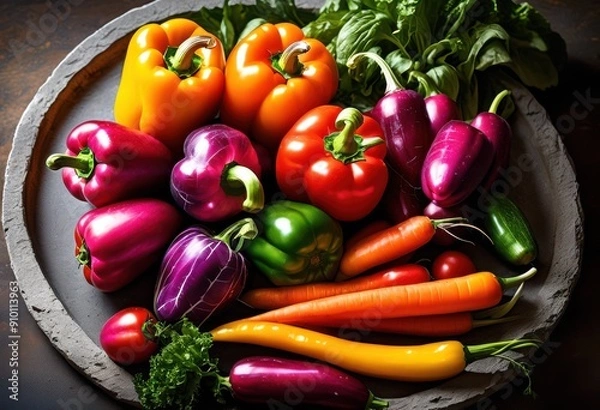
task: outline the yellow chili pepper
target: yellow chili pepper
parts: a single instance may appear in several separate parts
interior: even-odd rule
[[[463,372],[467,364],[486,357],[500,355],[508,350],[535,347],[539,347],[539,342],[532,339],[518,339],[471,346],[465,346],[461,342],[452,340],[409,346],[376,344],[354,341],[295,326],[262,321],[238,320],[221,326],[211,331],[214,342],[232,342],[252,344],[281,350],[310,357],[362,375],[392,380],[415,382],[437,381],[453,377]]]
[[[191,20],[182,18],[175,18],[160,24],[152,23],[140,27],[134,34],[129,43],[114,106],[115,121],[128,127],[141,130],[160,140],[176,154],[182,154],[183,141],[192,130],[211,121],[217,114],[221,103],[225,82],[224,76],[225,56],[222,45],[218,38],[208,32]]]

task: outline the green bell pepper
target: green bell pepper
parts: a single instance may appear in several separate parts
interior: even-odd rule
[[[280,200],[266,205],[262,211],[255,215],[255,220],[259,229],[258,235],[242,251],[255,267],[259,270],[275,285],[282,286],[314,282],[333,280],[337,272],[343,249],[343,233],[340,224],[325,212],[315,206],[305,203],[286,200]]]

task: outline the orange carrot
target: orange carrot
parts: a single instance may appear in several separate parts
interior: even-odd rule
[[[392,225],[388,221],[381,219],[377,219],[368,223],[360,228],[355,232],[346,240],[344,245],[346,248],[354,245],[355,243],[372,234],[383,230],[388,228]]]
[[[293,304],[325,297],[370,289],[376,289],[390,286],[415,284],[430,281],[430,274],[425,267],[415,264],[395,264],[370,274],[354,278],[344,282],[320,282],[289,286],[258,288],[247,291],[240,299],[244,303],[256,309],[269,310]]]
[[[386,318],[431,315],[480,310],[493,307],[501,301],[505,289],[521,284],[538,272],[534,267],[525,273],[518,276],[505,278],[496,276],[490,272],[480,272],[460,277],[446,279],[417,284],[390,287],[368,290],[333,296],[295,304],[265,312],[250,318],[254,320],[260,320],[283,323],[301,324],[306,325],[323,323],[329,321],[349,320],[359,318],[381,319]]]
[[[348,244],[342,257],[338,274],[334,280],[338,281],[348,279],[375,267],[394,260],[411,253],[428,243],[434,237],[437,227],[450,225],[454,222],[464,222],[464,218],[453,218],[433,220],[425,216],[415,216],[390,227],[371,234],[355,242]]]

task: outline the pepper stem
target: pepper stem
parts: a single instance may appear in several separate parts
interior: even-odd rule
[[[76,259],[78,262],[80,266],[88,266],[91,262],[89,250],[88,249],[84,242],[82,242],[82,243],[77,249]]]
[[[233,195],[237,195],[245,193],[246,197],[242,204],[242,209],[247,212],[252,213],[256,213],[262,210],[264,206],[264,192],[263,187],[257,175],[251,169],[233,162],[231,165],[226,167],[222,178],[222,186],[226,192]]]
[[[503,90],[503,91],[496,95],[496,96],[492,102],[489,109],[489,112],[492,113],[496,114],[500,104],[505,97],[511,94],[510,90]]]
[[[477,360],[493,356],[498,356],[508,351],[511,351],[516,349],[531,348],[539,348],[543,342],[537,339],[514,339],[510,340],[487,343],[478,345],[464,346],[465,356],[466,363],[470,363]]]
[[[344,163],[360,161],[365,160],[365,151],[371,147],[385,142],[379,137],[364,138],[356,134],[356,130],[362,125],[364,118],[361,112],[357,108],[349,107],[342,110],[336,118],[335,123],[336,128],[340,130],[325,137],[324,142],[325,150],[331,153],[334,158]]]
[[[164,56],[164,60],[169,70],[174,72],[181,78],[187,78],[191,76],[199,70],[203,59],[195,52],[201,48],[214,48],[217,44],[215,38],[208,36],[194,36],[187,39],[178,46],[180,47],[168,47]]]
[[[380,398],[376,396],[370,391],[369,392],[369,398],[365,407],[365,410],[381,410],[386,409],[389,407],[389,403],[386,399]]]
[[[53,154],[48,157],[46,161],[46,166],[52,170],[58,170],[64,168],[73,168],[79,177],[87,179],[91,177],[95,166],[95,159],[90,147],[85,147],[79,152],[77,156],[72,156],[65,154]]]
[[[358,144],[354,137],[356,129],[362,125],[364,119],[363,116],[359,110],[355,108],[350,107],[342,110],[338,115],[335,122],[335,125],[338,130],[341,130],[333,140],[333,149],[337,152],[347,155],[354,153],[358,149]]]
[[[429,77],[425,74],[421,72],[417,71],[411,71],[409,75],[409,79],[412,78],[416,79],[424,90],[423,96],[428,97],[434,95],[440,94],[439,89],[434,85]]]
[[[220,233],[213,238],[224,242],[225,243],[236,252],[240,251],[244,246],[246,241],[254,239],[258,234],[258,227],[252,218],[245,218],[231,224]]]
[[[280,55],[275,62],[276,69],[287,79],[298,75],[302,72],[303,66],[299,60],[299,56],[306,53],[310,50],[310,46],[306,41],[297,41],[289,45]]]
[[[358,61],[363,58],[369,58],[373,60],[377,63],[380,68],[385,80],[386,84],[385,94],[391,93],[391,92],[399,90],[403,90],[404,88],[401,84],[389,65],[382,57],[377,54],[373,52],[360,52],[356,53],[349,58],[346,65],[352,69],[357,67]]]

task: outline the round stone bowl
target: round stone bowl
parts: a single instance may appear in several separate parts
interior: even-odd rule
[[[121,291],[104,294],[89,286],[82,277],[73,254],[72,231],[77,218],[89,209],[88,205],[71,197],[63,185],[59,174],[45,168],[45,159],[51,153],[64,151],[64,138],[74,126],[83,121],[93,119],[113,119],[112,108],[124,56],[130,35],[142,24],[160,21],[201,8],[222,6],[221,1],[176,1],[159,0],[129,12],[111,22],[86,39],[66,57],[40,89],[24,113],[16,131],[6,172],[3,209],[3,223],[12,266],[28,309],[50,341],[71,365],[119,403],[140,407],[132,381],[135,369],[121,367],[110,360],[98,345],[98,333],[104,321],[119,309],[134,305],[149,306],[155,278],[142,278]],[[512,162],[504,189],[528,217],[539,245],[539,256],[535,263],[539,273],[528,282],[514,312],[522,318],[509,323],[474,330],[460,339],[466,345],[533,336],[548,342],[552,330],[562,315],[579,274],[583,234],[581,209],[574,170],[560,138],[542,107],[527,90],[514,84],[507,84],[511,89],[517,109],[510,119],[514,132]],[[389,399],[391,409],[441,409],[462,408],[484,399],[518,376],[504,359],[491,358],[471,363],[461,375],[439,383],[414,384],[362,378],[376,395]],[[216,347],[224,370],[237,359],[252,354],[285,354],[257,347],[228,345]],[[468,252],[473,252],[477,265],[502,276],[519,273],[512,267],[505,265],[487,251],[465,245]],[[424,339],[360,334],[362,340],[397,344],[422,343]],[[532,350],[511,354],[512,358],[533,364],[540,353]],[[318,8],[320,1],[297,3],[304,7]]]

